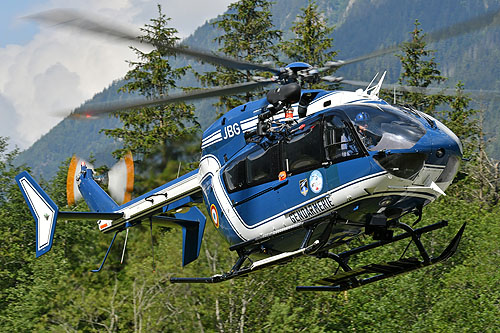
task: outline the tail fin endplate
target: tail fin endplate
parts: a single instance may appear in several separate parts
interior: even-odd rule
[[[191,222],[185,225],[182,225],[183,238],[182,245],[183,243],[182,258],[182,266],[186,265],[198,258],[200,252],[202,240],[206,223],[206,218],[197,207],[192,207],[188,212],[181,214],[175,214],[176,218],[184,219]]]
[[[36,223],[36,258],[51,250],[58,212],[58,207],[26,171],[25,171],[16,176],[16,180],[20,188],[34,218]]]

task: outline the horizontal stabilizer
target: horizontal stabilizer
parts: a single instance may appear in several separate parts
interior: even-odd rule
[[[124,217],[124,213],[108,212],[83,212],[63,211],[59,211],[58,216],[58,220],[90,220],[94,221],[105,220],[113,220]]]
[[[110,212],[85,212],[59,211],[58,207],[28,173],[25,171],[16,176],[16,180],[35,220],[36,224],[36,258],[47,252],[51,249],[57,220],[91,220],[95,221],[102,220],[115,220],[123,217],[124,213]]]

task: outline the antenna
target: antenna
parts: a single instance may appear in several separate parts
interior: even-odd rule
[[[379,81],[373,88],[371,88],[370,96],[377,96],[377,98],[380,91],[383,81],[386,75],[387,71],[384,71],[384,72]],[[378,77],[378,72],[377,75]],[[375,81],[375,78],[374,79]]]
[[[150,224],[150,230],[151,240],[152,258],[152,265],[153,271],[154,273],[156,268],[155,263],[154,248],[153,231],[153,224],[152,217],[149,218]]]
[[[376,73],[376,74],[370,82],[364,91],[366,93],[364,94],[369,94],[370,91],[376,87],[371,87],[372,84],[378,76],[379,74],[379,72]]]

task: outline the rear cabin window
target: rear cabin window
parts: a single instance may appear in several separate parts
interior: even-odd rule
[[[292,174],[294,174],[321,167],[324,157],[322,146],[321,129],[321,121],[316,121],[306,126],[302,129],[294,133],[290,140],[284,144],[285,160],[288,171]]]
[[[279,144],[276,144],[266,149],[259,147],[238,159],[230,163],[226,169],[223,175],[228,191],[231,192],[273,181],[278,179],[279,172],[281,171],[280,165]]]
[[[265,150],[263,149],[258,149],[258,150],[249,154],[246,160],[246,182],[248,186],[253,186],[278,179],[278,176],[280,171],[279,145],[277,144]]]

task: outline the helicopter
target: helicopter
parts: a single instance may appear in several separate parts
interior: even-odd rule
[[[327,75],[329,70],[392,52],[398,47],[386,48],[355,59],[331,62],[320,68],[303,62],[294,62],[282,68],[274,68],[266,64],[252,63],[184,46],[168,46],[176,53],[201,61],[232,68],[265,71],[273,74],[272,78],[254,77],[253,81],[209,89],[203,89],[146,100],[141,99],[97,105],[75,111],[73,117],[94,117],[114,111],[245,92],[268,85],[278,85],[263,98],[246,103],[227,112],[204,131],[201,142],[201,158],[198,168],[119,206],[98,184],[92,168],[83,163],[68,182],[72,188],[74,184],[92,212],[59,211],[58,207],[25,170],[15,177],[36,222],[36,257],[42,256],[51,249],[57,220],[95,220],[101,233],[115,233],[100,267],[92,272],[101,271],[118,233],[145,222],[151,226],[182,228],[182,266],[192,263],[199,255],[207,218],[195,204],[205,204],[209,220],[237,255],[234,265],[224,273],[206,277],[170,277],[171,283],[216,283],[246,275],[264,268],[289,262],[298,257],[309,256],[333,260],[340,268],[330,276],[319,278],[314,286],[296,286],[297,291],[345,291],[444,261],[456,252],[465,229],[465,222],[446,248],[436,257],[428,253],[421,240],[424,234],[448,226],[446,220],[414,229],[422,219],[423,208],[445,193],[458,171],[463,152],[459,138],[437,119],[410,106],[392,105],[378,97],[386,74],[378,75],[364,88],[354,91],[311,89],[302,89],[302,83],[324,81],[330,82],[359,83]],[[137,41],[136,37],[108,24],[104,24],[74,11],[61,9],[35,14],[31,18],[45,23],[66,24],[94,33],[110,35],[129,41]],[[406,238],[415,244],[419,257],[402,257],[397,260],[351,267],[348,260],[353,256]],[[430,43],[491,24],[499,10],[427,35]],[[340,252],[338,249],[365,235],[374,238],[372,243]],[[416,216],[412,226],[401,221],[404,216]]]

